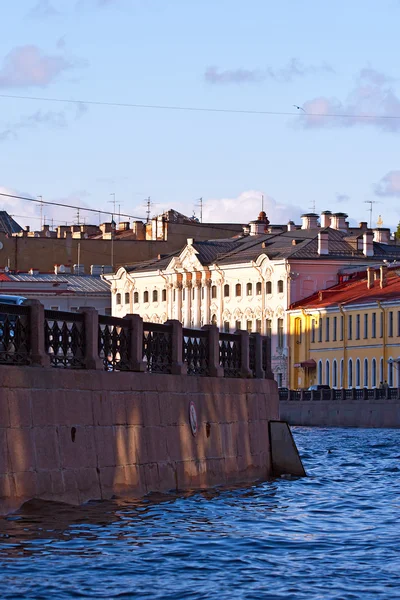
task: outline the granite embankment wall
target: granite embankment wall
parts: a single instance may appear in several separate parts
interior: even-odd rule
[[[400,428],[400,400],[396,399],[383,399],[312,400],[280,400],[280,419],[287,421],[290,425],[309,426],[338,427],[381,428]]]
[[[82,371],[42,368],[0,366],[0,515],[15,510],[27,500],[35,498],[80,504],[92,499],[104,499],[114,496],[140,497],[150,492],[196,489],[266,478],[270,473],[270,454],[267,421],[279,418],[279,405],[276,382],[264,379],[233,379],[121,372]],[[198,434],[193,436],[189,420],[189,406],[192,401],[195,405],[198,422]]]

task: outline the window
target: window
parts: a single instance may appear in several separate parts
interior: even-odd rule
[[[372,374],[371,372],[372,379],[371,383],[373,388],[376,387],[377,384],[377,380],[376,375],[377,375],[376,370],[377,372],[376,365],[376,360],[377,359],[373,358],[372,363]]]
[[[383,358],[381,358],[380,361],[380,376],[379,378],[380,384],[383,384],[384,380],[384,371]]]
[[[330,385],[330,365],[329,360],[326,360],[325,367],[325,383],[326,385]]]
[[[235,330],[240,330],[241,328],[241,321],[237,321],[239,320],[235,321]]]
[[[372,338],[376,338],[376,312],[375,312],[373,313],[372,314],[372,330],[371,334]]]
[[[329,341],[330,337],[330,318],[328,317],[326,317],[326,322],[325,320],[326,328],[326,340],[324,341]]]
[[[282,318],[277,319],[277,329],[278,347],[282,349],[284,342],[284,322]]]
[[[348,339],[351,340],[352,338],[353,331],[352,330],[352,315],[349,315],[348,318]]]
[[[130,302],[130,294],[131,293],[127,292],[125,294],[125,304],[129,304]]]
[[[339,385],[342,389],[343,388],[344,380],[344,359],[342,358],[340,362],[340,378]]]
[[[139,294],[138,292],[134,292],[134,302],[135,304],[139,303]]]
[[[352,359],[349,359],[348,364],[348,387],[351,388],[353,387],[353,364]]]
[[[152,301],[154,302],[158,302],[158,292],[157,290],[153,290],[152,295]]]
[[[383,312],[381,312],[380,315],[380,333],[379,337],[382,338],[383,338]]]
[[[388,316],[388,335],[389,337],[393,337],[393,311],[389,311]]]
[[[162,291],[162,302],[166,302],[167,296],[167,291],[168,290],[164,289]]]
[[[368,360],[366,357],[364,360],[364,387],[368,387],[369,374],[368,371]]]
[[[258,319],[256,321],[256,332],[261,333],[261,321],[262,320]]]
[[[344,319],[343,314],[340,318],[340,341],[343,341],[344,337]]]
[[[143,301],[144,303],[148,303],[149,301],[149,292],[147,291],[145,291],[143,295]]]
[[[252,320],[247,320],[246,324],[246,328],[247,332],[251,333],[252,331]]]
[[[216,299],[217,297],[217,286],[215,285],[214,284],[211,288],[211,297],[212,299]]]
[[[235,293],[236,297],[240,297],[242,295],[241,292],[241,284],[237,283],[239,284],[236,284],[235,289]]]
[[[319,319],[319,323],[318,340],[320,342],[322,342],[322,335],[323,321],[321,316]]]
[[[360,339],[360,314],[357,314],[356,317],[356,339]]]
[[[267,319],[266,322],[266,334],[267,338],[271,339],[272,335],[272,321],[271,319]]]
[[[215,314],[214,313],[211,317],[211,324],[213,325],[217,325],[217,318]]]
[[[224,297],[229,297],[230,293],[230,288],[229,284],[225,284],[224,287]]]
[[[317,371],[318,384],[321,385],[322,383],[322,362],[323,361],[319,360],[318,365],[318,373]]]
[[[393,387],[394,383],[393,378],[393,362],[390,358],[390,362],[388,364],[388,378],[387,380],[389,387]]]
[[[300,319],[296,319],[297,323],[296,329],[297,339],[297,343],[300,344],[302,343],[302,320]]]
[[[364,339],[367,339],[368,337],[368,313],[364,314]]]
[[[176,290],[174,287],[173,292],[173,300],[175,303],[176,299]]]
[[[357,359],[356,362],[356,376],[355,381],[356,387],[360,387],[361,383],[361,370],[360,359]]]
[[[186,295],[186,290],[187,289],[183,288],[182,293],[182,299],[184,302]]]
[[[266,294],[272,294],[272,283],[271,281],[267,281],[266,284]]]
[[[51,306],[50,309],[51,310],[57,311],[59,310],[59,306]]]
[[[253,292],[252,289],[252,285],[251,283],[247,283],[246,290],[246,291],[247,296],[252,296]]]
[[[229,333],[229,321],[225,321],[223,327],[223,329],[225,333]]]
[[[256,295],[261,295],[262,293],[262,286],[261,282],[257,282],[256,285]]]
[[[192,288],[192,297],[193,301],[195,297],[195,289],[196,289],[194,285]]]
[[[117,293],[116,296],[116,304],[119,305],[120,305],[122,300],[121,299],[121,293]]]
[[[336,341],[337,339],[337,319],[336,315],[333,319],[333,341]]]
[[[277,283],[277,289],[278,293],[283,293],[283,287],[284,285],[283,280],[279,280]]]
[[[337,377],[337,361],[335,360],[333,361],[332,370],[332,386],[335,388],[337,388],[338,384]]]
[[[283,387],[283,375],[282,373],[278,373],[277,376],[277,381],[278,387]]]
[[[312,319],[311,322],[311,342],[314,343],[315,343],[315,319]]]
[[[398,311],[397,314],[397,337],[400,337],[400,311]]]

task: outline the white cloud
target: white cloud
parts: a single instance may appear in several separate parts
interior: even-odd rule
[[[379,196],[386,197],[400,197],[400,170],[392,170],[387,173],[375,186],[375,194]]]

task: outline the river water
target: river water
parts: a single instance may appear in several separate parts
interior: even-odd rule
[[[400,463],[399,430],[381,430],[292,428],[308,474],[307,478],[293,480],[282,478],[250,487],[180,496],[155,497],[140,503],[118,502],[90,503],[84,507],[72,508],[44,503],[32,503],[19,512],[0,522],[0,598],[5,599],[89,598],[224,599],[385,599],[400,598]]]

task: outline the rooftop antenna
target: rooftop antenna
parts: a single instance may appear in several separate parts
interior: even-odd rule
[[[369,225],[370,230],[372,227],[372,218],[373,208],[373,204],[377,203],[379,201],[373,200],[367,200],[363,202],[366,203],[370,204],[370,208],[366,210],[371,213],[370,214]]]
[[[116,212],[116,194],[114,193],[112,193],[109,195],[113,197],[113,200],[111,200],[108,202],[113,204],[113,211],[112,220],[114,219],[114,215]]]
[[[316,203],[314,199],[311,203],[310,209],[311,209],[314,214],[316,210]]]
[[[147,208],[146,212],[147,220],[147,224],[150,220],[151,208],[151,204],[152,206],[150,195],[146,200],[146,204]]]
[[[77,212],[77,224],[79,227],[80,223],[80,210],[78,207]]]
[[[198,203],[195,205],[196,207],[199,206],[200,210],[200,221],[202,224],[203,220],[203,198],[201,197],[198,199]]]
[[[263,213],[264,211],[264,196],[262,193],[261,200],[261,207]]]

